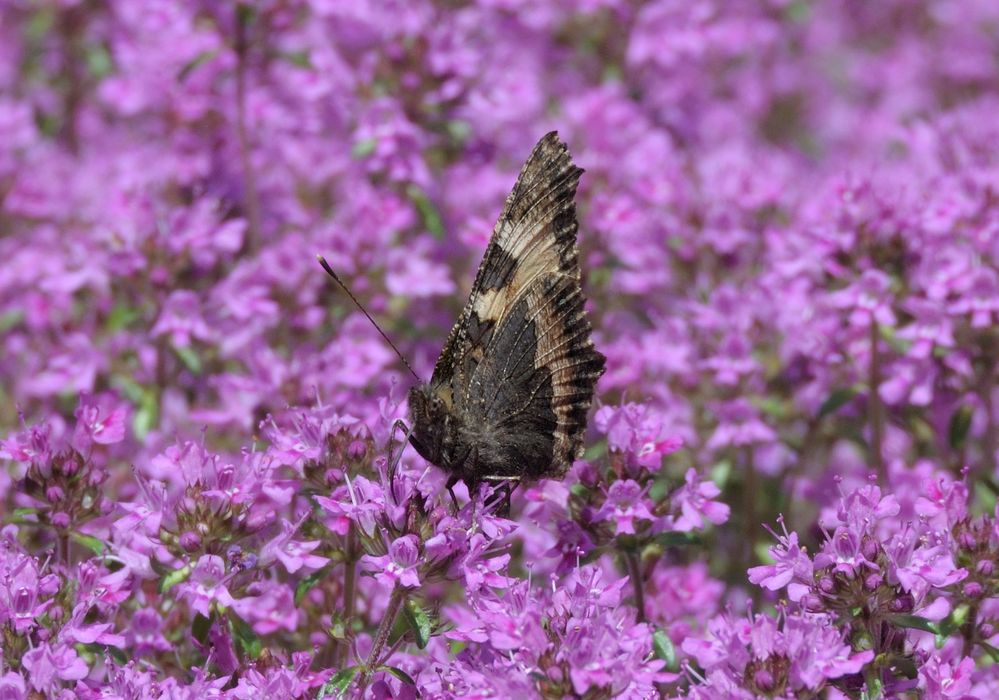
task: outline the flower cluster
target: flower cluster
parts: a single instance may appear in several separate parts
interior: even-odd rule
[[[0,0],[0,465],[0,698],[609,697],[999,697],[999,535],[995,494],[999,489],[999,72],[999,4],[985,0],[880,0],[874,4],[773,0],[358,1]],[[322,253],[421,375],[428,377],[519,167],[539,135],[556,128],[585,172],[577,198],[581,264],[596,346],[608,356],[582,457],[562,479],[449,493],[445,475],[406,448],[401,427],[410,376],[380,335],[313,262]]]

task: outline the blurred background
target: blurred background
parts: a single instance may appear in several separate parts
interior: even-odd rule
[[[723,556],[726,537],[742,538],[782,512],[790,522],[809,524],[847,486],[875,477],[894,486],[970,467],[983,507],[994,503],[999,235],[999,5],[991,0],[732,0],[399,1],[263,0],[258,2],[3,0],[0,19],[0,433],[46,416],[58,433],[81,395],[128,418],[125,438],[110,448],[112,460],[155,473],[155,455],[180,437],[199,436],[217,450],[239,451],[291,406],[322,403],[370,422],[399,411],[409,380],[389,348],[318,268],[314,255],[324,254],[425,377],[465,297],[503,199],[536,139],[556,128],[585,172],[579,198],[584,274],[599,346],[610,365],[598,388],[601,405],[642,402],[642,412],[684,442],[673,476],[693,465],[722,485],[734,525],[717,536],[713,574],[744,580],[746,555]]]

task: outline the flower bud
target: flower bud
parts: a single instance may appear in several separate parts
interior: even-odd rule
[[[835,593],[836,587],[835,581],[832,577],[827,575],[820,578],[817,585],[820,591],[826,594],[831,595]]]
[[[54,574],[50,574],[43,576],[39,583],[39,590],[40,594],[47,597],[54,595],[59,590],[61,583],[60,578]]]
[[[872,562],[876,560],[880,548],[878,542],[873,538],[869,537],[865,537],[862,543],[862,547],[861,548],[864,558]]]
[[[753,675],[753,682],[759,690],[765,692],[772,691],[775,686],[775,681],[772,673],[767,668],[758,668]]]
[[[353,440],[348,447],[347,454],[350,459],[355,460],[360,460],[364,458],[367,452],[367,445],[365,441],[361,440]]]
[[[984,576],[991,576],[994,571],[994,565],[992,561],[987,559],[980,559],[976,565],[976,572]]]
[[[912,611],[914,607],[914,601],[911,595],[907,593],[901,593],[889,603],[889,610],[893,613],[907,613]]]
[[[975,581],[972,581],[965,584],[963,588],[963,593],[966,597],[973,598],[978,598],[983,594],[984,590],[981,584]]]
[[[82,468],[82,458],[74,452],[74,453],[65,457],[58,466],[58,472],[67,476],[73,476]]]
[[[800,603],[803,608],[811,612],[822,612],[825,608],[824,604],[821,598],[814,594],[806,594],[801,598]]]
[[[53,526],[60,529],[68,528],[71,522],[70,515],[62,511],[54,512],[50,517],[50,520]]]
[[[49,502],[54,504],[63,501],[65,497],[65,492],[59,485],[51,485],[46,488],[45,493],[46,498]]]
[[[179,541],[180,545],[187,553],[192,553],[199,550],[201,548],[202,542],[200,535],[191,531],[186,531],[180,535]]]
[[[880,586],[883,581],[882,575],[876,573],[872,573],[866,577],[864,581],[864,585],[867,590],[872,591],[876,589]]]

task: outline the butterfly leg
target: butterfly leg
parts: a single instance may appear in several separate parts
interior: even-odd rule
[[[491,503],[499,502],[499,506],[496,509],[496,514],[505,518],[509,517],[512,505],[512,494],[515,488],[520,484],[521,480],[520,476],[505,476],[491,475],[483,477],[484,481],[500,482],[502,487],[502,501],[499,498],[491,499]]]
[[[456,496],[453,490],[453,487],[460,479],[456,476],[451,475],[446,484],[446,488],[451,497],[453,508],[453,512],[457,513],[460,509]]]
[[[391,446],[396,434],[397,429],[402,429],[404,436],[397,455],[390,463],[388,471],[389,483],[393,483],[396,471],[400,462],[408,442],[412,433],[412,429],[401,418],[393,422],[389,437],[389,445]]]

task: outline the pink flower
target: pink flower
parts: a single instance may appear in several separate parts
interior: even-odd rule
[[[971,700],[977,696],[971,694],[973,676],[976,666],[974,659],[966,656],[956,663],[952,661],[945,661],[937,655],[932,655],[919,668],[920,685],[925,689],[925,700]]]
[[[79,658],[75,650],[67,645],[60,645],[52,646],[44,643],[24,653],[21,660],[24,668],[28,673],[29,682],[35,690],[45,692],[53,691],[58,681],[74,681],[83,679],[89,674],[89,668],[83,659]]]
[[[796,532],[787,533],[786,528],[783,536],[778,536],[778,544],[770,548],[770,554],[775,559],[775,564],[753,567],[748,570],[749,581],[774,592],[788,586],[788,597],[793,601],[799,601],[813,581],[813,570],[812,561],[798,542],[798,536]]]
[[[188,580],[181,585],[182,596],[187,599],[193,610],[206,617],[210,614],[210,608],[213,603],[217,602],[224,606],[232,606],[235,602],[225,584],[225,566],[222,558],[215,555],[204,555],[197,560],[193,567]]]
[[[704,527],[709,522],[718,525],[727,521],[730,511],[729,505],[712,500],[722,493],[716,484],[708,480],[701,480],[696,471],[692,467],[685,473],[685,484],[671,498],[673,509],[679,507],[680,515],[672,521],[672,530],[687,532]]]
[[[369,570],[373,570],[375,579],[386,587],[393,588],[396,584],[406,587],[415,587],[420,585],[420,579],[418,573],[418,568],[420,561],[420,553],[419,540],[413,535],[405,535],[394,540],[389,546],[388,554],[380,556],[365,555],[362,559],[362,564]]]
[[[656,518],[650,509],[650,504],[643,494],[643,490],[637,482],[630,480],[620,480],[611,484],[606,501],[594,516],[595,521],[612,520],[615,528],[615,534],[636,534],[635,521],[651,521]]]
[[[126,424],[128,417],[128,411],[125,406],[109,399],[100,400],[89,397],[82,399],[75,413],[77,421],[72,444],[83,451],[90,442],[103,445],[115,444],[122,441],[125,436]]]

